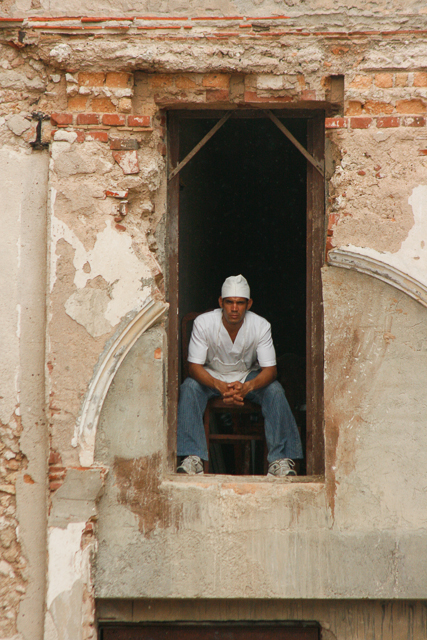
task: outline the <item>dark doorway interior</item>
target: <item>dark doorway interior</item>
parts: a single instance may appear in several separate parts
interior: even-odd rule
[[[227,276],[241,273],[248,279],[254,303],[252,310],[271,321],[278,362],[280,378],[298,422],[304,445],[305,435],[305,360],[306,338],[306,197],[307,163],[302,155],[267,117],[231,118],[181,171],[179,179],[179,319],[191,311],[203,311],[217,307],[222,282]],[[184,158],[219,119],[189,116],[179,119],[179,159]],[[280,118],[302,145],[307,146],[307,120],[303,118]],[[225,468],[211,469],[215,472],[234,473],[231,456],[223,448]],[[299,470],[300,474],[305,472],[304,461]]]

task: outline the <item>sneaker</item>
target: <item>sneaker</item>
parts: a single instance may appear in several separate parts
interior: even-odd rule
[[[268,476],[282,477],[287,476],[296,476],[297,474],[293,468],[295,464],[293,460],[285,458],[276,460],[269,464],[267,477]]]
[[[177,469],[177,473],[185,473],[189,475],[202,474],[204,473],[203,467],[203,463],[200,457],[195,455],[191,455],[184,458],[180,464]]]

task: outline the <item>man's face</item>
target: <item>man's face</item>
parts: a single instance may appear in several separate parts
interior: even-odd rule
[[[238,325],[242,323],[246,312],[252,305],[252,299],[248,299],[239,297],[229,297],[225,298],[219,297],[219,304],[223,311],[224,318],[230,325]]]

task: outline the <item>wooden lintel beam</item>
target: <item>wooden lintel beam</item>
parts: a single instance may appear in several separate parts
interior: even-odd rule
[[[265,112],[268,116],[284,134],[297,148],[305,157],[317,170],[324,178],[324,163],[317,160],[306,150],[278,118],[269,110],[265,110]]]
[[[187,155],[169,174],[168,180],[170,180],[180,172],[181,170],[196,154],[208,141],[223,125],[231,115],[232,111],[231,110],[227,112],[191,151]]]

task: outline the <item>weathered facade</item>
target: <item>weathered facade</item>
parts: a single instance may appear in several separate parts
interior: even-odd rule
[[[0,637],[9,640],[93,640],[102,622],[302,621],[319,623],[323,640],[420,640],[427,637],[426,401],[427,211],[427,11],[422,2],[358,2],[339,7],[327,1],[255,0],[172,2],[58,2],[6,0],[0,4],[0,169],[2,232],[0,302],[1,326]],[[177,389],[171,354],[176,352],[173,261],[176,245],[177,223],[168,172],[178,161],[171,150],[170,111],[189,109],[219,113],[269,110],[321,120],[326,149],[316,159],[325,166],[325,187],[316,239],[323,264],[320,315],[325,329],[321,434],[325,463],[312,474],[288,480],[212,475],[195,478],[174,475],[174,411]]]

